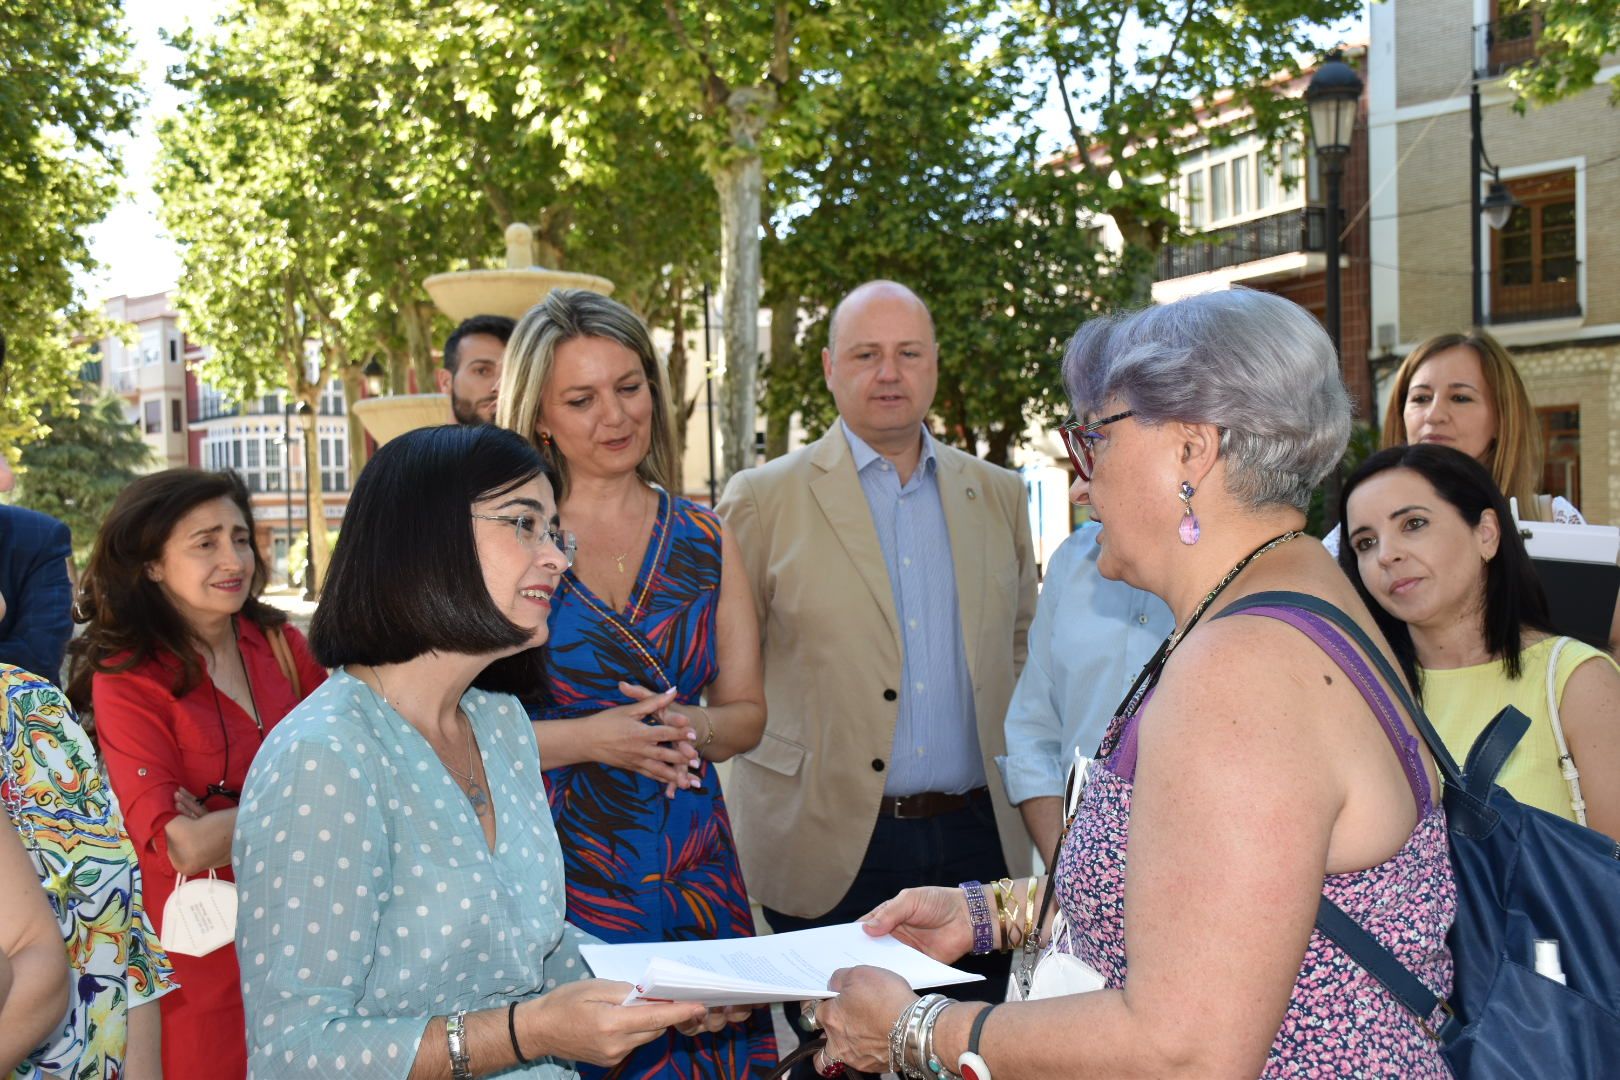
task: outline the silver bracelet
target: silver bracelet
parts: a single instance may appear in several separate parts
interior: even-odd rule
[[[453,1080],[472,1080],[470,1060],[465,1041],[465,1012],[458,1012],[446,1017],[446,1033],[451,1071]]]
[[[927,1012],[920,1023],[918,1042],[920,1071],[926,1080],[940,1080],[951,1076],[934,1054],[933,1041],[933,1032],[938,1019],[953,1002],[949,999],[941,997]]]
[[[897,1017],[889,1035],[888,1058],[888,1072],[897,1076],[903,1075],[902,1071],[904,1036],[911,1016],[921,1003],[921,997],[907,1005]]]
[[[944,1080],[952,1080],[956,1076],[941,1060],[935,1052],[934,1041],[934,1033],[938,1020],[953,1002],[947,1000],[931,1011],[925,1025],[922,1060],[931,1078],[944,1078]]]
[[[916,1011],[910,1019],[902,1044],[902,1056],[901,1065],[904,1075],[915,1080],[930,1080],[923,1049],[923,1036],[929,1017],[950,1000],[939,994],[930,994],[922,998]]]

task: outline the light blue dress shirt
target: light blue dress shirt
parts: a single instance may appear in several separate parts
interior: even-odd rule
[[[950,537],[939,493],[934,440],[921,428],[922,453],[917,467],[903,486],[893,465],[845,425],[844,430],[885,559],[902,636],[902,673],[897,724],[884,791],[890,797],[932,792],[964,793],[987,784],[977,731],[973,693],[962,633]]]
[[[430,1017],[500,1007],[590,975],[577,947],[594,939],[566,925],[563,862],[541,778],[541,766],[528,716],[516,698],[472,689],[460,701],[476,735],[496,824],[496,847],[491,851],[467,797],[421,734],[345,670],[339,670],[270,733],[248,772],[232,846],[240,906],[236,946],[243,979],[251,1078],[306,1076],[402,1078],[408,1074]],[[577,1076],[570,1063],[547,1058],[503,1074],[561,1079]]]
[[[1141,670],[1174,627],[1172,613],[1159,597],[1098,573],[1098,526],[1088,524],[1070,535],[1051,557],[1029,633],[1027,659],[1013,693],[1005,721],[1007,754],[996,759],[1009,801],[1015,805],[1040,796],[1062,796],[1066,774],[1077,747],[1090,756],[1098,745],[1115,710]]]

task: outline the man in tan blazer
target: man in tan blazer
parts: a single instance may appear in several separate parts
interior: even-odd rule
[[[1025,654],[1026,633],[1035,608],[1036,572],[1024,486],[1016,474],[934,441],[923,426],[937,383],[937,351],[931,317],[922,302],[904,286],[879,280],[857,288],[835,309],[822,365],[841,420],[813,445],[733,477],[718,506],[744,558],[761,619],[768,719],[761,746],[736,758],[727,791],[746,883],[777,932],[857,919],[902,888],[1026,873],[1028,845],[1017,812],[1006,802],[993,759],[1004,751],[1003,718]],[[991,963],[979,991],[1000,1000],[1006,966]]]

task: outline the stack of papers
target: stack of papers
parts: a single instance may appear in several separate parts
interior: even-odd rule
[[[634,988],[624,1002],[678,1001],[717,1006],[828,998],[837,996],[826,987],[837,969],[866,965],[885,969],[901,976],[915,989],[977,981],[984,978],[938,962],[890,936],[869,937],[858,922],[764,937],[688,942],[583,945],[580,952],[597,977],[630,983]]]

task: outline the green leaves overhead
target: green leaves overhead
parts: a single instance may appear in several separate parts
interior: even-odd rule
[[[23,448],[14,502],[49,514],[66,523],[72,532],[75,559],[82,567],[104,519],[121,489],[152,463],[152,453],[134,424],[125,417],[123,400],[113,393],[71,408],[47,411],[42,417],[47,434]]]
[[[1219,143],[1256,130],[1269,141],[1297,128],[1300,101],[1281,96],[1282,85],[1331,37],[1330,30],[1360,16],[1362,0],[1264,0],[1235,4],[1214,0],[1014,0],[1017,47],[1039,59],[1055,84],[1069,123],[1075,153],[1065,164],[1098,193],[1103,208],[1114,218],[1127,245],[1152,253],[1174,233],[1178,224],[1167,198],[1177,173],[1177,160],[1190,146],[1203,141]],[[1251,122],[1209,127],[1199,124],[1204,110],[1213,103],[1230,116],[1248,115]],[[1146,302],[1151,281],[1144,262],[1131,291],[1137,301]]]
[[[1606,58],[1620,54],[1620,0],[1541,0],[1515,3],[1510,0],[1498,5],[1498,27],[1513,35],[1535,36],[1536,61],[1513,69],[1508,81],[1520,98],[1515,106],[1522,112],[1528,105],[1544,105],[1572,96],[1593,86]],[[1620,74],[1610,78],[1611,104],[1620,105]]]
[[[6,391],[0,407],[0,434],[8,448],[41,435],[40,408],[50,405],[68,406],[78,369],[90,354],[74,339],[99,337],[102,327],[96,312],[85,307],[73,277],[93,266],[84,234],[104,216],[116,196],[120,165],[112,140],[131,127],[136,96],[128,46],[116,0],[0,0],[0,331],[7,336]]]

